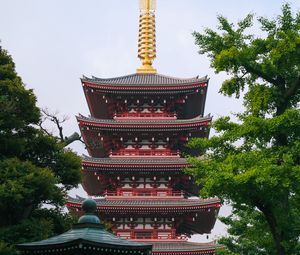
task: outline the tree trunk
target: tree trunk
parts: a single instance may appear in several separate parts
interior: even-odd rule
[[[277,253],[277,255],[287,255],[285,248],[281,245],[284,240],[280,229],[278,229],[278,225],[274,215],[272,212],[272,211],[265,207],[261,207],[263,208],[258,208],[261,210],[264,215],[269,226],[272,234],[276,249]]]

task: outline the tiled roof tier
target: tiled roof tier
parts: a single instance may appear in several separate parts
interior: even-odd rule
[[[205,243],[197,243],[185,241],[183,241],[177,240],[179,241],[167,242],[151,242],[152,246],[152,253],[156,255],[173,255],[177,254],[184,255],[200,255],[204,254],[209,255],[215,254],[216,250],[219,246],[214,243],[215,242]]]
[[[100,119],[78,115],[77,120],[80,124],[85,126],[100,127],[106,129],[106,128],[111,129],[117,130],[132,129],[161,129],[169,131],[174,130],[190,129],[194,129],[200,126],[207,126],[211,122],[212,118],[211,116],[203,117],[199,116],[195,118],[191,119],[169,120],[154,119],[148,120],[142,119],[144,120],[126,120],[104,119]]]
[[[91,224],[86,227],[82,224],[76,224],[72,229],[67,232],[62,234],[45,240],[22,244],[16,246],[26,254],[50,254],[62,254],[61,251],[66,251],[67,249],[75,251],[79,246],[83,250],[87,249],[101,251],[107,254],[119,254],[123,253],[129,255],[149,255],[149,250],[151,250],[151,245],[139,242],[134,242],[122,239],[106,231],[101,227],[95,226],[95,224]]]
[[[127,86],[132,87],[138,89],[152,88],[158,86],[168,87],[172,88],[173,87],[194,85],[198,85],[202,84],[203,86],[207,85],[208,80],[207,76],[202,77],[184,78],[171,77],[169,76],[158,74],[133,74],[114,78],[100,78],[92,76],[92,79],[85,76],[81,79],[82,83],[87,83],[107,87],[107,85],[115,88]]]
[[[115,200],[102,198],[104,199],[95,199],[97,206],[97,212],[118,212],[125,213],[134,212],[138,213],[151,212],[160,212],[164,213],[171,212],[171,213],[180,212],[182,213],[196,211],[209,210],[213,208],[220,208],[220,201],[218,198],[202,199],[180,199],[176,200],[160,199],[144,200],[146,199],[128,200],[117,199]],[[67,205],[68,207],[80,209],[84,198],[77,196],[77,198],[73,198],[69,197]]]
[[[140,169],[141,167],[146,168],[160,168],[158,169],[174,167],[177,168],[182,168],[191,166],[185,158],[175,158],[171,159],[165,158],[135,158],[131,159],[127,158],[116,158],[118,159],[112,158],[95,158],[86,156],[82,156],[82,165],[89,167],[100,167],[111,168],[110,171],[116,168],[125,168],[130,167],[133,171],[137,168]]]

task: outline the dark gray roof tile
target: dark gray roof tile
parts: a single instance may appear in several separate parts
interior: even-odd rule
[[[199,116],[195,118],[191,119],[176,119],[172,120],[166,119],[167,120],[161,119],[148,119],[150,120],[143,119],[139,120],[137,119],[131,120],[133,119],[124,119],[120,120],[110,119],[101,119],[90,117],[86,117],[80,114],[77,118],[78,121],[82,121],[91,122],[99,124],[116,125],[123,125],[121,124],[128,125],[140,125],[138,124],[144,125],[148,125],[146,124],[152,125],[175,124],[173,125],[187,124],[187,125],[195,123],[204,122],[209,122],[213,119],[212,118],[211,116],[203,117]]]
[[[89,163],[94,164],[92,163],[104,164],[121,165],[128,164],[133,165],[140,164],[147,165],[151,165],[155,164],[156,165],[163,164],[167,164],[174,165],[172,164],[188,165],[187,159],[183,158],[171,158],[173,159],[167,158],[150,158],[152,157],[146,158],[132,158],[134,159],[128,158],[122,158],[118,159],[110,158],[95,158],[84,155],[83,154],[82,159],[83,163]]]
[[[188,207],[190,206],[194,207],[201,206],[206,206],[220,203],[220,200],[218,198],[200,199],[179,199],[175,200],[171,199],[154,199],[150,200],[138,199],[126,199],[122,200],[118,199],[115,200],[111,199],[102,198],[100,199],[95,199],[96,203],[97,203],[97,207],[104,207],[108,206],[125,207],[123,206],[130,207],[162,207],[162,208],[170,206]],[[76,198],[69,197],[68,202],[79,204],[80,204],[86,199],[79,196],[76,196]]]
[[[114,78],[100,78],[92,76],[92,79],[85,76],[81,79],[83,83],[85,82],[94,84],[103,85],[124,86],[122,85],[135,86],[148,86],[163,85],[167,86],[178,85],[186,85],[206,83],[208,82],[207,76],[201,77],[202,78],[197,77],[189,78],[180,78],[167,76],[159,74],[133,74]]]
[[[185,241],[181,241],[179,240],[175,242],[167,242],[169,241],[163,242],[152,242],[153,252],[181,252],[186,251],[190,252],[201,251],[210,250],[214,250],[217,246],[214,242],[206,243],[197,243]]]

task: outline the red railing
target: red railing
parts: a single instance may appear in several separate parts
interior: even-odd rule
[[[112,150],[110,153],[110,157],[128,157],[143,156],[147,157],[151,156],[166,157],[180,157],[180,153],[179,150],[176,152],[166,149],[121,149],[121,150],[113,152]]]
[[[152,197],[150,198],[157,197],[155,198],[164,197],[176,197],[176,198],[185,196],[183,191],[158,190],[140,189],[138,190],[120,190],[116,192],[106,192],[103,194],[107,197],[115,198],[120,197],[124,198],[125,197],[129,199],[132,197],[132,198],[136,199],[136,197],[144,197],[142,198],[148,197]]]
[[[129,119],[151,118],[155,118],[172,119],[177,119],[177,115],[174,113],[156,112],[128,112],[124,113],[115,114],[113,119],[124,119],[131,118]]]
[[[113,231],[117,234],[116,235],[125,239],[129,239],[142,240],[140,239],[147,240],[168,240],[173,241],[184,240],[180,237],[176,236],[176,229],[166,230],[164,231],[162,230],[155,234],[153,230],[146,229],[148,230],[142,229],[135,229],[134,231],[130,231],[121,229],[116,229]]]

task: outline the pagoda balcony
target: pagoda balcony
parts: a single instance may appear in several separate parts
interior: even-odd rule
[[[180,158],[180,152],[179,150],[175,151],[173,151],[166,149],[121,149],[117,151],[111,151],[109,157],[112,158],[134,157],[169,157]]]
[[[131,190],[133,189],[129,190],[120,190],[116,192],[110,192],[106,191],[104,194],[104,198],[105,196],[107,200],[128,199],[134,199],[132,200],[141,199],[146,200],[151,199],[149,200],[156,199],[162,199],[160,198],[167,199],[175,199],[177,200],[181,198],[184,199],[185,192],[183,191],[162,190],[157,189],[157,190],[153,189],[149,190],[150,189],[139,189]]]
[[[175,120],[177,119],[177,114],[175,113],[156,112],[127,112],[125,113],[114,114],[114,117],[112,117],[116,120],[131,119],[150,119],[148,118],[157,119],[163,119],[168,120],[166,119]]]
[[[154,234],[152,230],[146,229],[134,229],[136,230],[130,232],[127,230],[116,229],[115,231],[117,236],[118,236],[124,239],[136,240],[153,241],[163,241],[161,240],[174,241],[183,240],[183,238],[179,236],[176,236],[176,231],[175,229],[171,230],[161,230],[160,229],[159,234]]]

